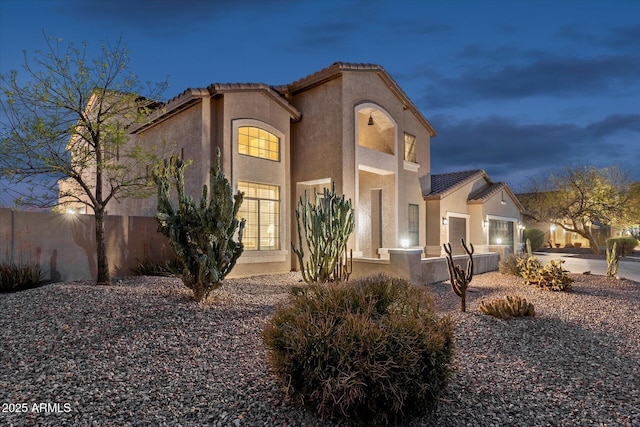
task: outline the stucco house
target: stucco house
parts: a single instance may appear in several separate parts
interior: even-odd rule
[[[356,258],[385,258],[390,248],[420,248],[423,256],[440,256],[442,243],[455,242],[464,237],[483,252],[493,248],[492,237],[504,228],[504,245],[514,248],[520,243],[518,229],[521,223],[521,207],[505,183],[492,183],[483,170],[431,176],[430,143],[437,132],[390,75],[380,65],[339,62],[287,85],[273,86],[260,83],[212,84],[205,88],[190,88],[157,108],[146,122],[130,127],[131,143],[162,147],[171,146],[172,152],[193,163],[186,170],[186,191],[196,197],[200,195],[216,153],[220,148],[223,171],[235,189],[245,193],[240,215],[247,220],[244,237],[245,250],[233,272],[238,275],[286,272],[298,268],[289,244],[297,239],[295,212],[298,199],[303,195],[336,184],[336,190],[352,200],[355,210],[355,231],[348,245]],[[155,196],[145,199],[125,199],[109,204],[109,215],[153,216],[157,210]]]
[[[492,182],[484,170],[470,170],[443,174],[435,174],[431,176],[431,191],[425,195],[427,218],[426,255],[431,256],[442,256],[442,242],[451,242],[453,253],[462,254],[464,250],[459,243],[461,238],[473,243],[477,252],[498,252],[503,256],[517,252],[520,248],[524,226],[522,219],[524,208],[507,184],[502,182]]]

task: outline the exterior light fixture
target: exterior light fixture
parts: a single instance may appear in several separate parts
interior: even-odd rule
[[[369,126],[373,126],[374,125],[374,121],[371,113],[370,112],[370,116],[368,120],[368,124]]]
[[[66,213],[70,215],[74,215],[76,213],[75,210],[70,208],[71,209],[68,209],[67,208]]]
[[[442,224],[444,225],[448,225],[449,221],[448,222],[448,218],[444,217],[442,219]]]
[[[400,244],[402,248],[406,248],[405,249],[409,247],[409,239],[405,238],[404,238],[400,240]]]
[[[482,224],[484,228],[487,228],[489,225],[489,221],[487,220],[483,220]]]
[[[498,245],[502,244],[502,240],[501,238],[497,238],[496,241],[496,242]]]
[[[551,224],[550,227],[550,231],[552,231],[552,232],[556,230],[556,226],[553,224]]]

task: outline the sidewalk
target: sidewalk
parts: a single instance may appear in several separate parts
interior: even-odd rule
[[[601,259],[587,259],[576,257],[575,254],[565,253],[556,253],[534,252],[534,255],[539,259],[541,263],[545,264],[552,260],[560,259],[566,260],[562,267],[571,272],[580,274],[588,271],[596,275],[606,275],[607,267],[606,261]],[[620,259],[618,276],[640,283],[640,259],[637,257],[625,257]]]

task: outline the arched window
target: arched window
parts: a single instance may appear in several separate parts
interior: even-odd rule
[[[238,128],[238,150],[239,154],[275,161],[280,161],[280,138],[270,132],[260,128],[251,126],[242,126]]]

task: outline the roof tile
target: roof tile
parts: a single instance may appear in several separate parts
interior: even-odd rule
[[[462,171],[442,174],[437,174],[431,175],[431,192],[425,196],[445,195],[448,194],[473,179],[486,175],[483,169],[478,169],[474,170]]]

